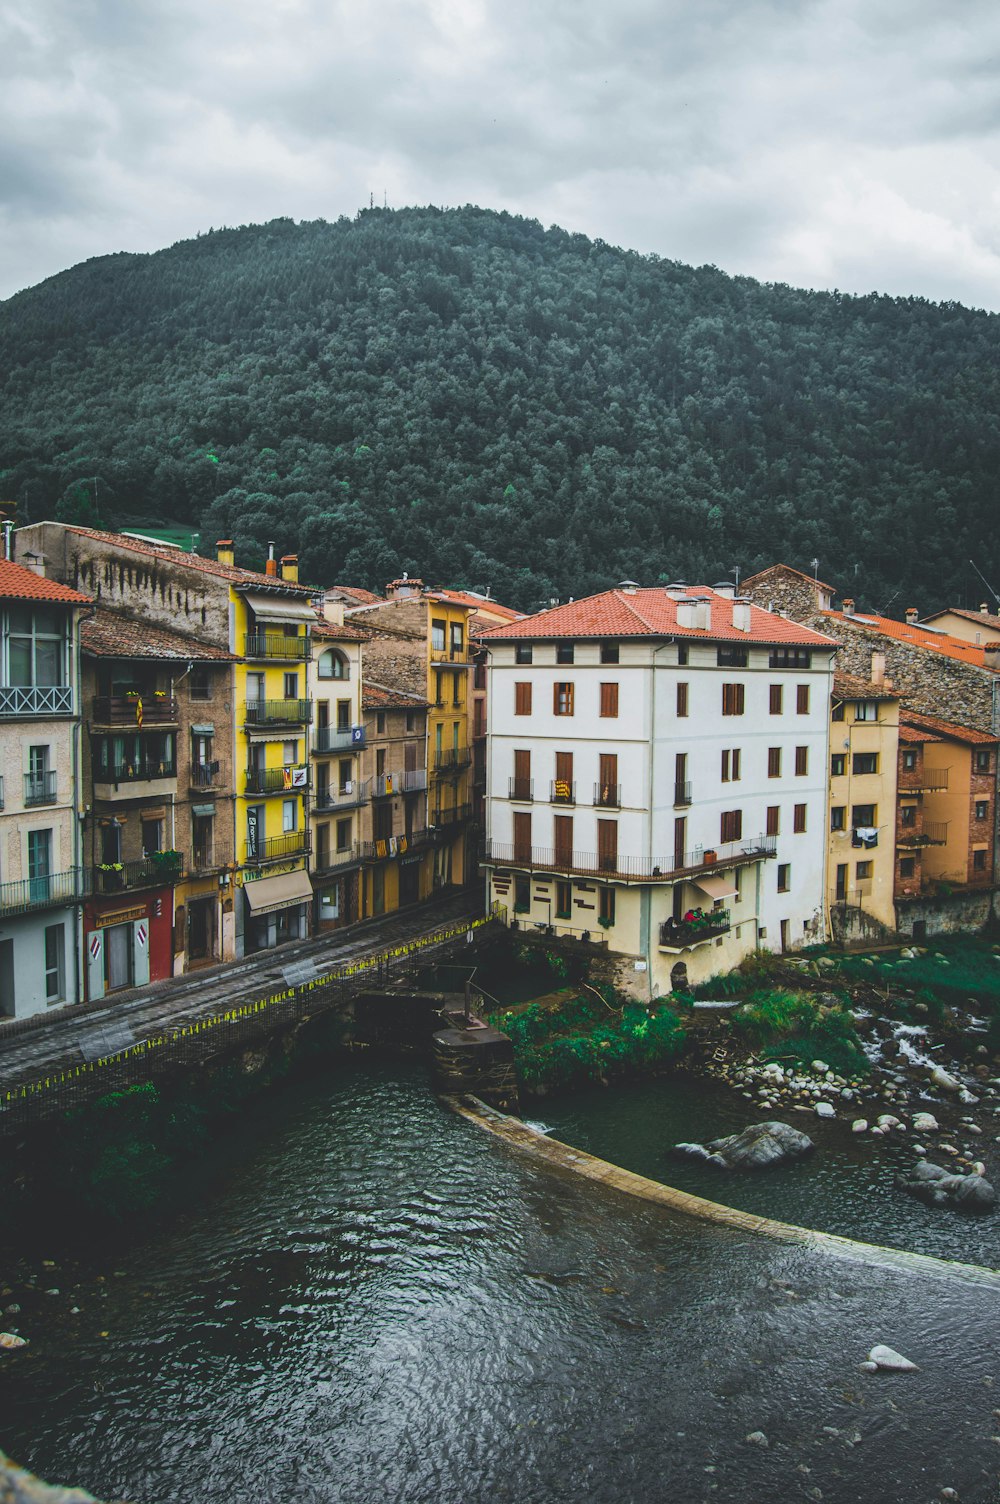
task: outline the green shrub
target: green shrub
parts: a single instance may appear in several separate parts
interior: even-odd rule
[[[849,1010],[842,1000],[835,1005],[821,1002],[809,993],[757,991],[732,1016],[734,1028],[760,1049],[765,1058],[790,1057],[807,1067],[813,1059],[821,1058],[838,1073],[848,1075],[867,1074],[870,1066],[859,1039]]]

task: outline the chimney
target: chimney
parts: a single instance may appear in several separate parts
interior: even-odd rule
[[[268,576],[278,577],[278,567],[275,555],[275,545],[274,541],[268,541],[268,554],[265,571]]]
[[[732,624],[734,629],[748,634],[751,629],[751,604],[749,600],[742,598],[734,598],[732,613]]]
[[[677,602],[676,616],[678,628],[696,628],[696,602],[686,598]]]
[[[912,607],[906,609],[905,618],[907,624],[912,626],[917,624],[918,620],[918,613],[917,609]]]
[[[292,583],[298,583],[298,556],[294,554],[282,556],[280,570],[281,578],[286,581]]]
[[[324,597],[322,608],[322,613],[325,621],[333,625],[340,626],[344,624],[344,603]]]
[[[855,607],[855,601],[851,598],[845,598],[842,602],[842,611],[845,616],[850,617],[854,615]]]
[[[3,544],[2,555],[3,559],[9,561],[13,559],[12,535],[14,526],[12,519],[4,519],[3,524]]]
[[[871,669],[870,676],[872,684],[881,688],[885,682],[885,675],[886,659],[884,653],[875,652],[871,653]]]
[[[979,609],[980,614],[989,615],[989,610],[988,603],[984,602],[980,604]]]
[[[217,556],[217,562],[231,567],[235,567],[235,557],[233,543],[231,539],[217,540],[216,546]]]
[[[410,578],[405,573],[401,578],[390,582],[386,587],[386,597],[393,600],[404,600],[418,597],[424,589],[424,582],[418,578]]]
[[[715,594],[731,599],[735,597],[736,587],[733,582],[723,581],[715,584],[712,588]]]

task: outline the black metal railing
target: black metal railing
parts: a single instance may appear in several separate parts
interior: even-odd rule
[[[144,887],[172,884],[180,878],[183,868],[183,858],[180,853],[162,852],[134,861],[97,864],[93,870],[93,888],[95,893],[104,894],[119,892]]]
[[[220,762],[216,760],[209,763],[193,763],[190,768],[190,783],[193,788],[210,789],[220,785]]]
[[[309,849],[309,839],[304,831],[286,833],[280,836],[258,839],[254,847],[248,843],[246,853],[245,864],[249,866],[259,865],[271,861],[307,854]]]
[[[94,782],[99,784],[145,782],[161,779],[176,778],[176,763],[174,759],[161,759],[141,757],[121,764],[99,765],[94,769]]]
[[[454,771],[468,766],[471,761],[471,749],[467,747],[459,747],[434,751],[434,769],[440,771]]]
[[[758,836],[710,848],[698,847],[691,851],[675,853],[675,861],[651,865],[646,858],[629,856],[621,853],[559,852],[553,849],[487,839],[484,860],[492,864],[572,872],[587,876],[616,876],[626,880],[673,880],[679,875],[773,857],[777,852],[776,837]]]
[[[533,792],[534,780],[530,778],[511,777],[509,781],[509,799],[528,803],[533,801]]]
[[[308,698],[292,698],[273,700],[248,700],[245,705],[245,720],[247,725],[274,724],[298,724],[310,722],[312,717],[312,701]]]
[[[309,657],[310,639],[307,635],[284,635],[280,633],[245,633],[245,657],[256,659],[272,659],[286,661],[304,661]]]
[[[692,786],[691,781],[675,781],[674,788],[674,806],[678,807],[689,806],[692,802]]]
[[[613,783],[594,784],[593,804],[598,807],[607,808],[621,808],[621,785]]]
[[[320,727],[316,730],[313,742],[313,752],[320,755],[334,752],[362,750],[366,746],[365,728],[361,725],[340,728],[331,726]]]
[[[464,803],[459,805],[434,811],[431,817],[431,824],[436,828],[444,828],[464,822],[471,818],[471,804]]]
[[[267,794],[284,792],[293,795],[297,792],[305,793],[308,788],[308,770],[305,766],[291,767],[276,768],[247,768],[246,773],[246,793],[251,794]]]
[[[342,787],[326,785],[316,790],[312,807],[319,812],[334,812],[359,807],[368,801],[370,786],[369,780],[352,782]]]
[[[576,781],[562,780],[551,780],[550,785],[550,802],[555,804],[576,805]]]
[[[9,917],[35,909],[82,900],[90,891],[89,872],[82,868],[74,868],[60,873],[0,883],[0,916]]]
[[[47,770],[39,772],[24,774],[24,803],[26,807],[55,803],[57,796],[57,776],[55,770]]]
[[[662,923],[660,929],[660,946],[666,948],[681,948],[722,936],[731,929],[731,917],[729,909],[718,909],[688,920],[675,920],[671,918]]]
[[[92,703],[92,718],[94,723],[115,726],[162,725],[176,722],[178,715],[177,699],[152,692],[141,694],[121,696],[97,696]]]
[[[427,789],[427,768],[418,769],[404,770],[402,777],[402,788],[405,793],[419,792]]]

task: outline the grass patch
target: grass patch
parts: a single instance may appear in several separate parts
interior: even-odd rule
[[[965,936],[936,940],[928,953],[909,960],[901,959],[898,953],[879,954],[870,958],[871,964],[858,954],[839,957],[839,975],[850,980],[913,989],[927,1004],[947,1002],[965,1005],[972,996],[992,1013],[1000,1012],[1000,960],[987,942]]]
[[[814,1059],[822,1059],[838,1074],[852,1076],[869,1073],[870,1066],[855,1029],[849,1007],[842,1001],[830,1002],[828,993],[822,1002],[808,992],[757,990],[731,1016],[734,1029],[759,1050],[763,1058],[792,1057],[801,1065],[808,1067]]]

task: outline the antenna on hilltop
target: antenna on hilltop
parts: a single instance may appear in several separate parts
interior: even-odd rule
[[[814,572],[814,580],[818,581],[818,558],[814,558],[811,562]]]
[[[374,196],[373,191],[370,194],[370,209],[373,209],[374,205]]]

